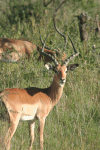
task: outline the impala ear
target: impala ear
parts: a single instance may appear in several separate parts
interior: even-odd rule
[[[68,71],[72,71],[80,65],[78,64],[72,64],[68,66],[67,65],[67,69]]]
[[[54,68],[54,66],[50,63],[46,63],[45,66],[48,70],[53,70]]]

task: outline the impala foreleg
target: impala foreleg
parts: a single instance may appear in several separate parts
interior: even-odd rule
[[[35,120],[34,120],[30,122],[29,123],[29,131],[30,141],[30,145],[29,150],[32,150],[32,147],[34,139],[34,132],[35,124]]]

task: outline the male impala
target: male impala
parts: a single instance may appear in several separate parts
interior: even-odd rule
[[[40,124],[40,146],[41,150],[43,149],[43,132],[44,128],[45,120],[52,108],[57,104],[61,97],[63,91],[64,85],[66,81],[66,77],[67,71],[73,71],[77,66],[78,68],[78,64],[71,64],[68,66],[69,61],[79,55],[74,46],[72,40],[71,42],[75,52],[76,53],[67,58],[61,66],[56,59],[52,56],[51,55],[44,52],[44,46],[43,44],[42,50],[42,54],[49,57],[54,62],[55,66],[54,66],[50,64],[49,63],[45,65],[48,68],[46,69],[51,69],[56,72],[54,76],[53,81],[50,87],[43,89],[38,88],[34,87],[27,88],[23,89],[18,88],[6,89],[0,92],[1,104],[1,110],[4,106],[7,110],[6,112],[7,116],[2,110],[2,115],[3,117],[5,114],[5,118],[8,118],[9,116],[10,126],[4,141],[6,149],[7,150],[11,149],[10,148],[10,145],[11,139],[13,136],[17,128],[18,124],[20,120],[25,121],[26,119],[29,123],[30,130],[29,128],[30,134],[30,148],[28,149],[32,150],[32,146],[34,139],[34,134],[35,120],[38,119]]]
[[[49,62],[52,60],[45,56],[44,57],[41,55],[41,50],[42,48],[33,44],[30,41],[22,39],[20,40],[15,39],[1,38],[0,41],[0,61],[7,62],[16,62],[23,56],[28,56],[28,58],[29,58],[34,50],[36,50],[40,53],[39,54],[38,60],[41,60],[43,58],[44,60],[44,62]],[[57,52],[46,49],[44,49],[44,53],[45,52],[52,55],[53,56],[57,55],[58,56],[61,54],[57,51],[55,51]],[[65,60],[66,56],[64,53],[62,59]]]

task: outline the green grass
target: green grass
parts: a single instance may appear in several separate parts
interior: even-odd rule
[[[75,59],[72,63],[78,63],[79,67],[74,71],[67,74],[66,82],[62,96],[60,101],[53,109],[50,113],[46,120],[44,132],[44,150],[100,150],[100,53],[97,48],[94,54],[92,50],[92,45],[94,44],[99,47],[100,40],[99,35],[95,36],[93,32],[90,31],[88,41],[85,43],[81,43],[79,31],[78,22],[74,16],[86,11],[90,17],[91,16],[94,21],[96,14],[99,14],[100,4],[99,0],[92,1],[90,0],[72,0],[66,2],[57,13],[56,19],[57,26],[61,32],[63,32],[66,36],[70,35],[78,51],[80,52],[80,56]],[[0,14],[0,37],[14,38],[17,39],[23,38],[31,41],[35,44],[41,46],[41,43],[39,37],[39,27],[40,29],[43,40],[49,32],[50,34],[47,40],[46,45],[52,48],[59,48],[61,52],[65,52],[68,56],[72,54],[73,50],[69,40],[67,44],[67,49],[64,49],[64,41],[62,37],[56,32],[53,26],[52,17],[55,8],[59,7],[60,0],[50,4],[47,8],[43,6],[42,1],[25,1],[25,0],[18,2],[15,0],[12,1],[6,0],[0,2],[1,6]],[[0,90],[3,90],[5,88],[15,88],[13,87],[24,88],[33,86],[35,87],[44,88],[48,87],[51,83],[53,78],[54,73],[46,70],[43,63],[37,61],[37,52],[34,52],[34,62],[32,59],[28,62],[27,60],[21,60],[17,63],[13,64],[9,64],[0,62]],[[12,139],[11,146],[11,150],[28,150],[29,141],[28,122],[20,122],[16,132]],[[0,122],[0,150],[4,149],[3,148],[3,142],[5,134],[7,131],[6,123]],[[38,121],[36,122],[35,137],[33,149],[38,150],[39,146]],[[31,9],[33,10],[33,14],[29,15]],[[16,11],[12,14],[12,11],[16,7]],[[20,18],[19,13],[21,13],[22,19]],[[48,12],[44,14],[44,10]]]

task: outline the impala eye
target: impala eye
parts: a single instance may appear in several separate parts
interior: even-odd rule
[[[58,72],[58,70],[55,70],[56,75]]]
[[[66,72],[68,71],[66,67],[65,73],[68,73]]]

